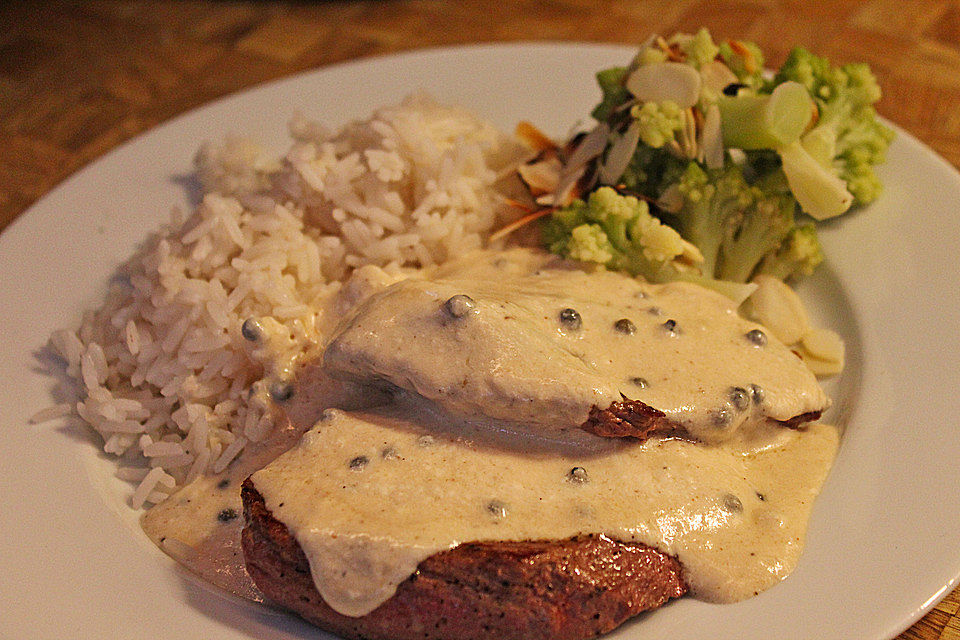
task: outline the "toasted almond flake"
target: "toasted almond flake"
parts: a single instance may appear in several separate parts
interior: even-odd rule
[[[738,40],[729,40],[728,43],[731,48],[735,53],[743,58],[744,64],[744,69],[749,73],[755,73],[757,70],[757,62],[751,50]]]
[[[531,222],[543,217],[553,212],[556,209],[548,207],[533,212],[505,226],[499,230],[491,234],[489,240],[493,242],[500,239]]]
[[[610,127],[605,123],[600,123],[595,128],[585,135],[576,148],[570,155],[565,166],[565,170],[568,168],[575,169],[580,167],[601,154],[606,146],[607,140],[610,133]]]
[[[606,160],[599,173],[599,181],[603,184],[615,184],[625,171],[638,145],[640,137],[640,124],[638,120],[633,120],[622,136],[615,141],[607,155]]]
[[[700,145],[706,167],[713,169],[723,168],[724,162],[724,151],[722,137],[720,112],[718,106],[714,104],[707,108],[701,133],[701,140]]]
[[[562,168],[560,160],[555,155],[538,161],[520,165],[517,170],[521,178],[535,197],[547,193],[553,193],[558,185]]]
[[[669,99],[683,109],[691,108],[699,101],[702,82],[700,75],[692,66],[677,62],[663,62],[650,64],[639,67],[630,74],[625,84],[628,91],[642,101],[664,102]]]
[[[684,111],[684,127],[681,138],[684,151],[687,158],[691,159],[695,159],[698,155],[696,120],[691,107]]]
[[[527,147],[536,152],[540,152],[551,149],[555,149],[558,147],[549,137],[528,121],[520,121],[515,128],[515,134]]]
[[[583,166],[571,172],[564,172],[556,187],[551,201],[544,201],[538,200],[538,204],[549,206],[565,206],[581,195],[578,185],[586,170],[587,166]]]
[[[719,60],[712,60],[701,66],[700,71],[703,87],[719,93],[728,85],[740,82],[736,75],[732,72],[728,66]]]

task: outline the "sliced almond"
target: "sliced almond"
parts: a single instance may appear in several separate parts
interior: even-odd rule
[[[596,127],[584,136],[580,141],[576,148],[570,155],[566,162],[567,167],[577,169],[601,154],[606,146],[607,141],[610,131],[610,127],[605,123],[599,123]]]
[[[557,147],[556,143],[531,123],[527,121],[520,121],[515,128],[515,134],[523,144],[533,151],[540,152]]]
[[[700,144],[706,166],[711,169],[718,169],[724,166],[724,151],[721,127],[721,118],[719,107],[714,104],[707,108],[701,133],[701,140]]]
[[[764,325],[784,344],[792,345],[798,342],[810,329],[810,322],[804,306],[798,295],[787,285],[780,280],[771,276],[761,275],[753,279],[758,289],[750,296],[745,310],[751,318]]]
[[[699,72],[690,65],[677,62],[663,62],[650,64],[639,67],[630,74],[625,84],[628,91],[642,101],[662,102],[668,100],[677,104],[680,108],[685,109],[693,106],[699,101],[702,82]]]
[[[743,59],[744,69],[749,73],[755,73],[757,70],[757,62],[751,50],[739,40],[729,40],[728,43],[733,51]]]
[[[599,179],[602,184],[614,184],[622,176],[635,152],[639,142],[640,134],[640,122],[634,119],[621,137],[614,142],[600,171]]]
[[[559,159],[554,156],[533,163],[521,164],[517,169],[523,182],[527,185],[533,195],[537,196],[547,193],[553,193],[557,187],[562,167]]]
[[[812,356],[819,359],[831,362],[837,362],[841,364],[841,368],[844,360],[844,343],[841,337],[835,332],[829,329],[820,328],[810,330],[804,334],[801,340],[802,345],[807,352]]]
[[[703,87],[719,93],[730,84],[734,84],[739,82],[739,80],[726,64],[718,60],[713,60],[701,66],[700,71]]]
[[[827,376],[836,375],[842,372],[844,364],[841,362],[824,360],[810,355],[806,350],[801,348],[800,353],[802,359],[807,368],[817,376]]]
[[[582,195],[582,191],[579,186],[580,179],[582,178],[586,170],[586,166],[582,166],[573,172],[566,171],[562,172],[559,180],[553,193],[537,198],[537,203],[541,205],[561,207],[566,205]]]
[[[698,155],[698,149],[696,129],[696,121],[693,115],[693,109],[686,109],[684,112],[684,126],[678,133],[677,137],[684,156],[689,159],[695,159]]]

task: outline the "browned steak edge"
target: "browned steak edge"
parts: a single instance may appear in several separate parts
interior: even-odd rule
[[[644,440],[655,435],[664,435],[683,432],[683,427],[667,418],[665,413],[638,400],[624,399],[623,401],[615,402],[605,409],[601,409],[594,405],[591,409],[588,418],[580,427],[586,431],[600,437],[631,437]]]
[[[581,429],[598,436],[614,438],[629,437],[643,441],[654,436],[686,435],[686,431],[681,425],[669,419],[665,413],[638,400],[626,399],[614,403],[605,409],[601,409],[596,406],[592,407],[586,421],[581,425]],[[820,419],[821,411],[805,412],[785,421],[775,421],[788,428],[798,428],[804,423]]]
[[[577,640],[594,637],[613,629],[631,617],[683,595],[687,589],[678,560],[643,544],[618,542],[602,536],[581,536],[569,540],[467,543],[429,557],[420,564],[416,573],[399,586],[395,595],[371,613],[357,618],[346,617],[329,608],[315,589],[306,556],[286,527],[271,515],[249,478],[241,487],[246,525],[241,538],[248,572],[266,596],[313,623],[344,638],[374,640]]]
[[[803,424],[817,420],[821,417],[822,411],[818,410],[816,411],[803,413],[786,420],[778,422],[785,427],[795,429],[800,428]]]

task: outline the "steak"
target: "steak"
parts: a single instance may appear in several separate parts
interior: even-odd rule
[[[591,407],[587,420],[579,427],[592,434],[602,437],[618,438],[627,437],[643,441],[655,436],[673,436],[690,437],[683,426],[669,419],[665,413],[638,400],[626,399],[615,402],[605,409],[600,409],[596,406]],[[805,423],[815,421],[821,417],[822,411],[814,411],[800,414],[787,420],[776,420],[772,421],[788,428],[799,428]]]
[[[687,589],[678,560],[641,543],[615,541],[603,536],[582,536],[564,540],[470,542],[425,558],[413,575],[399,585],[395,594],[372,612],[359,617],[344,616],[331,609],[316,590],[306,556],[285,525],[273,517],[249,478],[241,487],[246,524],[241,537],[248,573],[267,597],[318,626],[345,638],[373,640],[581,640],[609,632],[630,618],[683,595]]]

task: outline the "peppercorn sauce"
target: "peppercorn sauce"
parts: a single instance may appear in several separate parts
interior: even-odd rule
[[[332,609],[349,616],[364,615],[386,600],[427,556],[467,541],[560,539],[589,533],[645,543],[678,557],[694,596],[725,603],[749,597],[783,579],[796,565],[813,502],[829,470],[838,445],[837,429],[822,424],[789,430],[776,422],[825,409],[830,401],[798,357],[770,336],[758,344],[759,325],[742,320],[728,299],[692,283],[650,285],[616,273],[593,271],[533,251],[482,252],[436,270],[427,277],[405,279],[367,297],[337,326],[323,356],[322,368],[329,375],[389,392],[393,401],[367,412],[327,411],[296,447],[251,477],[272,515],[287,526],[308,557],[316,587]],[[602,438],[580,429],[592,406],[605,407],[624,398],[637,399],[663,411],[682,428],[683,437],[655,437],[643,443],[627,438]]]
[[[644,442],[594,437],[588,443],[566,444],[500,433],[432,415],[420,405],[402,402],[364,413],[331,410],[294,448],[251,477],[272,515],[287,526],[307,556],[316,588],[333,610],[352,616],[364,615],[386,600],[426,557],[464,542],[498,540],[559,540],[590,532],[623,541],[639,541],[678,557],[693,596],[715,602],[731,602],[750,597],[783,579],[797,565],[812,504],[829,470],[838,443],[837,429],[817,423],[799,431],[770,426],[748,442],[706,445],[679,438],[655,438]],[[350,463],[360,457],[367,459],[361,467]]]
[[[243,570],[237,542],[241,524],[238,486],[248,474],[274,517],[286,525],[308,557],[317,589],[332,608],[345,615],[363,615],[378,606],[430,555],[468,541],[564,539],[579,534],[601,534],[617,540],[642,542],[678,557],[694,596],[727,603],[751,596],[783,579],[797,564],[812,504],[828,472],[838,445],[838,430],[824,424],[789,430],[776,422],[825,409],[830,401],[800,359],[756,324],[741,319],[728,299],[692,283],[652,285],[618,274],[594,270],[534,250],[479,251],[456,262],[400,277],[371,267],[360,268],[318,313],[321,333],[330,339],[314,353],[292,356],[270,321],[262,320],[252,352],[268,376],[284,375],[296,360],[289,394],[262,396],[283,420],[271,438],[247,448],[221,475],[198,479],[144,515],[143,528],[165,550],[205,578],[246,598],[260,597]],[[664,412],[679,428],[676,437],[604,438],[580,429],[591,408],[634,399]]]
[[[429,279],[409,278],[367,298],[337,329],[323,354],[324,367],[334,376],[367,383],[386,382],[424,397],[453,415],[496,422],[498,427],[555,437],[576,438],[592,407],[603,409],[626,398],[638,400],[663,412],[690,436],[702,442],[720,442],[763,422],[764,418],[785,421],[799,415],[824,410],[830,402],[813,375],[796,354],[772,338],[760,345],[750,336],[761,327],[738,316],[734,303],[720,294],[685,281],[653,286],[619,273],[600,270],[588,273],[579,266],[536,251],[517,249],[504,252],[479,252],[438,269]],[[469,299],[469,313],[451,314],[448,301]]]

